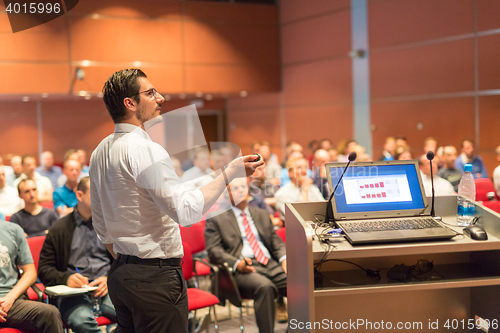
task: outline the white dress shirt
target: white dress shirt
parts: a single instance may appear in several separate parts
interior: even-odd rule
[[[94,227],[100,240],[106,244],[113,243],[114,252],[143,258],[179,258],[183,256],[182,246],[178,222],[184,226],[198,222],[202,217],[204,202],[203,194],[199,190],[187,191],[172,167],[168,153],[158,144],[153,142],[142,128],[127,123],[117,123],[115,127],[115,132],[103,140],[92,154],[90,162],[91,200]]]
[[[10,216],[24,208],[24,201],[19,197],[17,189],[7,185],[4,188],[0,189],[0,211],[6,216]]]
[[[285,203],[296,202],[303,202],[302,197],[302,190],[298,186],[291,182],[290,182],[280,188],[275,194],[276,202],[276,207],[284,216],[285,212]],[[308,202],[321,201],[325,201],[319,189],[315,185],[311,184],[309,187],[308,198]]]
[[[435,196],[443,196],[456,195],[452,184],[446,180],[435,175],[433,175],[434,181]],[[432,197],[432,185],[430,176],[424,175],[426,174],[421,173],[421,176],[425,192],[428,197]]]

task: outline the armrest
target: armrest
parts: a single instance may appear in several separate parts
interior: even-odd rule
[[[37,297],[37,301],[38,301],[42,302],[43,300],[44,294],[36,284],[35,282],[34,284],[29,287],[33,290]]]
[[[218,276],[217,280],[212,280],[212,291],[219,299],[223,303],[227,299],[229,302],[237,307],[242,307],[242,299],[240,293],[233,275],[233,271],[231,267],[230,268],[226,261],[223,265],[218,265]],[[214,292],[214,288],[216,288],[216,292]]]

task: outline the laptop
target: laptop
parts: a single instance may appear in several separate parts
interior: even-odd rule
[[[343,230],[348,241],[353,245],[362,244],[438,240],[445,240],[456,236],[455,232],[430,215],[431,207],[428,206],[417,160],[410,161],[384,161],[351,163],[338,187],[332,200],[332,208],[336,224]],[[331,190],[335,188],[345,168],[348,163],[327,163],[326,168],[328,181]]]

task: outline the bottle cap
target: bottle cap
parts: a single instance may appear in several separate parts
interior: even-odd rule
[[[472,164],[468,164],[470,163],[464,165],[464,172],[472,172],[473,168]]]

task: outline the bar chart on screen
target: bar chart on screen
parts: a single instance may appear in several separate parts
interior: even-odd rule
[[[346,195],[346,201],[348,204],[365,203],[382,203],[408,201],[412,200],[409,184],[406,175],[403,174],[399,175],[394,175],[371,177],[351,177],[343,181]]]

